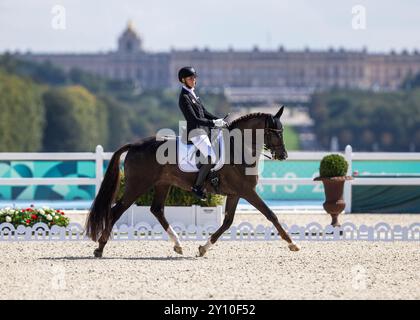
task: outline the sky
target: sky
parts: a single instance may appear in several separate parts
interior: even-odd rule
[[[174,49],[208,48],[215,50],[225,50],[229,48],[240,50],[248,50],[256,46],[263,50],[277,50],[281,45],[287,50],[301,50],[308,48],[315,50],[325,50],[331,47],[359,50],[366,48],[371,52],[383,52],[420,49],[420,0],[403,0],[399,3],[395,1],[385,0],[317,0],[295,0],[291,1],[275,0],[197,0],[193,1],[145,0],[0,0],[0,52],[11,51],[52,52],[104,52],[116,49],[118,36],[126,27],[128,20],[132,21],[143,40],[144,49],[152,52],[167,51]],[[355,6],[362,6],[362,10],[358,9],[352,12]]]

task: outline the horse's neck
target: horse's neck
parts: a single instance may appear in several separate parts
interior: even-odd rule
[[[239,124],[237,128],[242,131],[242,134],[245,140],[246,135],[245,130],[251,130],[252,138],[251,143],[244,143],[243,148],[243,155],[248,159],[256,159],[251,162],[246,164],[253,167],[258,168],[259,159],[263,150],[264,138],[263,131],[265,127],[265,119],[259,118],[255,118],[244,122],[244,123]],[[256,137],[257,132],[262,135],[262,141],[258,141]]]

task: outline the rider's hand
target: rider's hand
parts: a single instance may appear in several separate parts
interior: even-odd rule
[[[215,126],[215,127],[220,128],[225,127],[227,126],[227,122],[226,122],[222,119],[215,119],[217,120],[213,120],[213,122]]]

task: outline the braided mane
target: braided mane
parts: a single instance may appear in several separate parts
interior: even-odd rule
[[[271,114],[264,113],[258,112],[259,113],[255,113],[247,114],[236,119],[231,122],[228,127],[230,129],[232,128],[240,122],[251,119],[256,118],[262,117],[266,118],[269,116],[271,116]]]

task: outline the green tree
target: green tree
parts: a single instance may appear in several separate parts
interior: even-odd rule
[[[417,74],[409,76],[404,80],[401,86],[401,89],[406,90],[411,90],[413,89],[420,88],[420,73],[417,73]]]
[[[334,90],[329,92],[319,93],[312,97],[310,105],[310,112],[316,123],[315,128],[318,139],[324,147],[328,148],[332,137],[336,136],[339,140],[340,147],[344,148],[345,144],[351,144],[356,150],[365,151],[379,150],[386,151],[408,151],[413,145],[417,148],[420,142],[415,136],[420,118],[420,90],[393,92],[379,92]]]
[[[6,152],[35,152],[41,149],[43,135],[44,119],[44,107],[41,97],[40,90],[32,81],[6,73],[0,69],[0,151]]]
[[[108,116],[107,119],[107,125],[106,129],[108,132],[108,141],[106,146],[104,146],[106,149],[111,151],[115,150],[122,145],[128,142],[131,138],[130,117],[131,119],[132,110],[125,105],[116,101],[116,100],[111,97],[104,95],[106,96],[100,96],[100,101],[104,104]]]
[[[97,144],[107,145],[107,110],[104,104],[98,102],[97,98],[84,88],[80,86],[67,86],[69,87],[54,88],[47,91],[43,96],[44,102],[46,109],[46,116],[47,124],[44,135],[44,151],[92,151]]]
[[[299,137],[294,128],[290,126],[285,126],[283,135],[285,146],[286,146],[286,150],[291,151],[299,150],[300,148]]]

